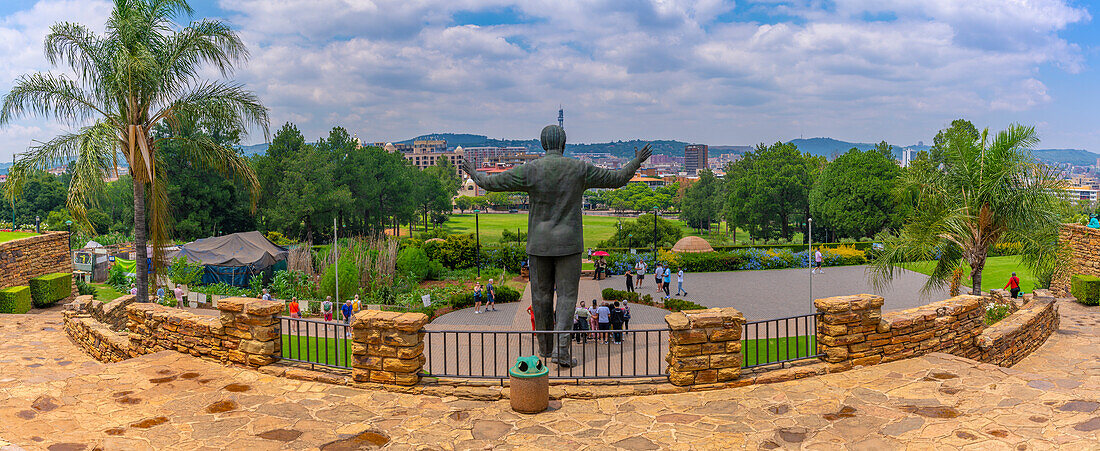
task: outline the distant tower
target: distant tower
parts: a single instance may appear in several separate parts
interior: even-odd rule
[[[564,113],[563,109],[559,103],[558,119],[559,127],[564,128]]]

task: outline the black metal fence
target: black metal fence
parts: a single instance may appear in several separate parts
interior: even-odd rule
[[[548,334],[556,337],[565,334],[570,335],[572,358],[577,359],[577,366],[567,368],[552,364],[549,358],[543,358],[544,363],[549,365],[551,379],[618,379],[666,377],[668,373],[665,358],[668,347],[669,329],[642,329],[636,330],[602,331],[492,331],[426,330],[424,339],[426,362],[422,373],[426,376],[483,379],[505,379],[509,377],[508,370],[519,356],[539,355],[536,334]]]
[[[282,359],[324,366],[343,368],[351,368],[352,338],[352,328],[342,321],[329,321],[288,317],[279,317]]]
[[[823,355],[818,353],[816,339],[817,322],[821,314],[809,314],[768,320],[746,322],[742,334],[742,344],[743,368],[750,368],[759,366],[817,358]]]

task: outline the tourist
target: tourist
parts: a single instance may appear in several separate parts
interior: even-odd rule
[[[658,292],[662,291],[661,283],[662,283],[663,270],[663,266],[657,262],[654,274],[656,291]]]
[[[815,267],[812,273],[823,273],[822,267],[823,259],[823,255],[819,247],[815,252],[814,258],[815,260]]]
[[[345,302],[341,308],[341,312],[343,315],[343,321],[346,326],[346,335],[349,339],[351,336],[351,331],[350,324],[353,311],[352,301],[350,299],[345,301]]]
[[[665,294],[666,299],[670,298],[670,291],[671,275],[672,271],[670,267],[665,269],[663,275],[663,290]]]
[[[475,314],[480,314],[480,307],[482,300],[482,287],[479,282],[475,282],[473,289],[475,305]]]
[[[629,269],[627,269],[625,275],[626,290],[631,293],[635,292],[634,286],[633,282],[634,278],[632,271]]]
[[[136,296],[137,294],[137,289],[135,284],[134,286],[133,282],[131,285],[130,294]]]
[[[356,294],[353,299],[352,303],[353,309],[353,314],[358,313],[361,309],[361,302],[359,294]]]
[[[292,318],[300,318],[300,308],[299,303],[296,297],[292,297],[292,299],[288,307],[289,313]],[[290,321],[292,328],[293,333],[297,333],[298,325],[298,321]]]
[[[574,330],[583,331],[588,331],[590,328],[590,322],[589,324],[590,314],[584,305],[584,301],[579,301],[578,306],[575,310],[574,326]],[[577,343],[581,343],[582,341],[587,341],[587,333],[583,332],[579,333],[575,333],[573,338]]]
[[[619,301],[615,301],[609,313],[609,320],[612,330],[621,331],[623,327],[624,318],[624,313],[620,306]],[[622,344],[622,332],[615,332],[612,339],[615,344]]]
[[[588,309],[589,315],[590,330],[598,330],[598,321],[597,302],[594,298],[591,303],[591,307]],[[593,337],[593,338],[597,338],[599,335],[594,333],[589,335]]]
[[[495,290],[493,284],[493,279],[489,279],[486,288],[485,292],[487,301],[486,306],[486,311],[491,310],[496,312],[495,303]]]
[[[163,301],[164,297],[165,291],[163,286],[157,288],[156,295],[157,299]]]
[[[681,267],[677,273],[677,278],[678,288],[677,295],[680,296],[681,292],[686,296],[688,294],[684,289],[683,291],[684,272]]]
[[[603,303],[597,308],[598,328],[601,331],[609,331],[611,327],[610,320],[610,310],[607,303]],[[598,337],[598,339],[602,339],[604,343],[608,343],[610,339],[608,332],[601,332]]]
[[[639,289],[642,285],[647,268],[647,266],[643,260],[638,260],[635,266],[636,280],[636,284]]]
[[[629,329],[629,321],[631,316],[630,311],[628,304],[628,300],[622,300],[623,320],[623,329]]]
[[[1017,299],[1020,292],[1020,280],[1017,276],[1015,272],[1012,272],[1009,280],[1004,289],[1010,289],[1012,299]]]
[[[184,292],[180,285],[176,285],[173,291],[175,297],[178,303],[179,301],[181,304],[184,300],[185,293]]]
[[[272,300],[272,298],[267,288],[262,289],[262,294],[261,299],[268,301]]]
[[[597,258],[593,260],[593,269],[594,267],[593,276],[593,280],[600,280],[601,266],[601,262],[599,258]]]
[[[322,311],[324,315],[324,321],[333,321],[333,305],[331,296],[326,296],[326,299],[321,303]]]

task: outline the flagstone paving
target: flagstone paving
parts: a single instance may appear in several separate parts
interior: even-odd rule
[[[84,355],[64,337],[59,312],[0,316],[0,449],[318,449],[356,449],[383,445],[398,449],[472,449],[476,448],[573,449],[615,447],[633,449],[799,448],[814,449],[1096,449],[1100,423],[1100,310],[1062,302],[1062,327],[1042,348],[1010,370],[940,354],[790,382],[697,393],[552,402],[552,411],[533,416],[511,413],[507,401],[487,402],[364,390],[273,377],[255,371],[221,365],[166,351],[115,364],[99,364]]]

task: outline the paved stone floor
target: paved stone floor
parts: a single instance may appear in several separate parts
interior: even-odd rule
[[[58,312],[0,316],[0,447],[37,449],[358,449],[382,444],[399,449],[580,449],[800,448],[813,449],[1096,449],[1100,424],[1100,310],[1062,302],[1062,327],[1042,348],[1010,370],[941,354],[790,382],[698,393],[553,402],[551,411],[534,416],[511,413],[507,401],[486,402],[355,389],[272,377],[250,370],[223,366],[166,351],[116,364],[100,364],[83,355],[64,337]]]

